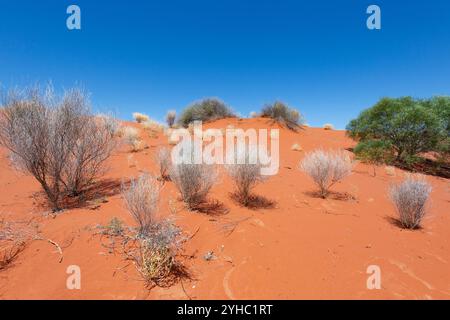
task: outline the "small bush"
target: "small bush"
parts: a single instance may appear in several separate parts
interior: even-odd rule
[[[158,181],[151,176],[146,174],[140,176],[136,179],[132,179],[129,187],[122,186],[122,193],[127,208],[139,226],[139,234],[144,236],[149,233],[152,227],[156,222],[157,218],[156,216],[158,207],[160,188]]]
[[[217,173],[213,165],[188,163],[182,163],[178,164],[174,164],[170,170],[170,178],[175,184],[180,193],[189,210],[196,210],[203,204],[207,202],[207,196],[210,190],[217,180]]]
[[[290,108],[282,102],[276,101],[275,103],[264,106],[261,112],[261,117],[271,118],[279,123],[284,125],[290,129],[293,130],[297,129],[302,123],[303,121],[301,114],[297,110]]]
[[[328,152],[321,150],[316,150],[306,155],[301,164],[301,169],[309,175],[318,186],[320,190],[320,197],[325,198],[329,193],[329,189],[337,182],[351,174],[352,168],[352,162],[348,156],[341,152]]]
[[[211,121],[231,117],[236,117],[236,115],[232,112],[230,108],[221,101],[217,99],[206,99],[195,103],[183,110],[183,111],[179,118],[178,122],[181,126],[186,127],[192,122],[197,121]]]
[[[291,150],[296,151],[301,151],[303,150],[301,146],[297,143],[296,143],[291,146]]]
[[[133,115],[133,119],[138,123],[142,123],[150,120],[149,116],[141,113],[136,112],[131,115]]]
[[[353,149],[357,159],[374,166],[374,177],[376,174],[375,166],[384,164],[388,164],[392,162],[395,157],[393,150],[390,144],[386,142],[378,140],[370,140],[361,142]]]
[[[164,282],[170,281],[170,276],[178,265],[176,261],[176,255],[179,249],[180,243],[179,239],[180,231],[176,226],[165,220],[152,227],[149,233],[140,242],[139,254],[136,258],[136,262],[138,270],[141,274],[148,284],[164,285]]]
[[[332,124],[326,123],[328,124],[324,124],[323,127],[324,130],[334,130],[334,126]]]
[[[142,141],[139,134],[139,130],[133,127],[131,127],[127,126],[127,127],[122,128],[122,136],[126,144],[128,144],[131,148],[134,153],[142,148]]]
[[[168,112],[166,116],[166,122],[169,128],[172,128],[175,123],[176,115],[176,111],[172,110]]]
[[[390,189],[390,196],[396,207],[401,225],[405,228],[412,229],[418,228],[426,213],[426,204],[432,188],[424,179],[418,176],[408,176],[404,182],[399,185],[395,186]]]
[[[170,179],[169,172],[169,168],[170,170],[172,160],[171,159],[171,153],[169,149],[165,147],[163,147],[159,149],[158,150],[155,157],[156,164],[158,165],[160,173],[160,179],[162,180],[166,180]]]
[[[228,173],[233,180],[237,190],[236,190],[235,194],[240,203],[245,206],[249,205],[251,198],[251,191],[258,183],[264,181],[266,177],[261,174],[262,165],[256,158],[252,160],[252,155],[258,156],[256,150],[243,150],[236,152],[234,164],[230,164],[225,167]],[[241,157],[243,161],[238,161]]]
[[[156,121],[150,119],[142,123],[142,125],[145,130],[149,130],[155,132],[160,132],[164,130],[164,125]]]

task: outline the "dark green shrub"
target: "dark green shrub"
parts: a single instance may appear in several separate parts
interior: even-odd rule
[[[374,176],[376,175],[376,171],[375,166],[383,164],[388,164],[393,161],[394,155],[393,150],[391,145],[387,142],[379,140],[368,140],[359,142],[357,146],[353,149],[357,159],[374,166]]]
[[[439,108],[432,103],[433,99],[429,100],[416,100],[410,97],[406,97],[397,99],[385,98],[381,99],[376,105],[362,112],[359,117],[353,120],[348,124],[347,128],[349,136],[360,141],[375,140],[380,140],[392,146],[396,156],[396,161],[406,164],[410,164],[418,159],[418,155],[423,152],[436,151],[440,143],[448,138],[448,120],[443,119],[442,115],[447,114],[449,105],[439,104]]]
[[[297,129],[302,123],[303,119],[300,113],[296,109],[290,108],[282,102],[277,101],[272,104],[265,105],[261,112],[261,117],[264,117],[273,119],[279,123],[293,130]]]
[[[211,98],[213,99],[205,99],[195,103],[185,108],[179,118],[178,123],[183,126],[186,127],[192,122],[197,120],[202,121],[209,121],[236,116],[230,108],[226,104],[221,101],[217,99]]]

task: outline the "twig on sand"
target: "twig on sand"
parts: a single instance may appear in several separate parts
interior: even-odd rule
[[[35,240],[43,240],[48,242],[56,247],[60,255],[60,258],[58,263],[61,263],[63,259],[63,253],[61,248],[59,244],[52,240],[50,239],[38,238]]]

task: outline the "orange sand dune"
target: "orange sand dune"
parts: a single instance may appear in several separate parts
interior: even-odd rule
[[[395,176],[387,175],[383,167],[378,168],[376,177],[371,177],[372,167],[360,163],[355,166],[353,174],[334,187],[335,191],[346,192],[352,196],[347,199],[318,199],[309,194],[316,189],[310,179],[297,167],[305,152],[318,148],[346,149],[354,146],[354,142],[345,136],[345,131],[328,131],[316,128],[306,128],[297,132],[280,129],[280,169],[278,174],[256,188],[257,193],[276,202],[275,208],[252,210],[241,207],[230,200],[231,182],[225,174],[220,174],[220,183],[214,187],[211,197],[224,203],[229,210],[227,215],[210,216],[185,210],[172,183],[167,183],[162,192],[160,210],[162,215],[168,215],[176,209],[175,221],[191,239],[184,244],[182,258],[192,275],[192,280],[184,280],[168,288],[154,288],[148,292],[133,264],[118,253],[110,253],[103,244],[106,240],[97,235],[96,226],[106,224],[115,216],[131,225],[135,224],[124,206],[120,194],[116,193],[106,197],[107,202],[88,207],[68,210],[55,217],[46,214],[38,184],[30,177],[13,170],[8,163],[6,150],[0,150],[0,218],[9,221],[32,221],[39,226],[41,239],[49,239],[62,246],[63,260],[54,246],[48,241],[32,240],[11,267],[0,273],[0,299],[186,299],[190,297],[194,299],[450,299],[450,239],[449,180],[427,176],[433,187],[430,214],[419,231],[402,230],[388,219],[395,216],[395,211],[387,196],[388,186],[404,177],[404,171],[395,168]],[[125,146],[112,157],[108,178],[119,182],[145,171],[157,173],[152,157],[156,148],[161,145],[167,145],[167,138],[162,134],[152,139],[142,131],[149,148],[137,153],[130,153]],[[224,128],[229,124],[241,128],[279,128],[264,119],[224,119],[204,126],[208,128]],[[368,290],[366,286],[368,276],[366,272],[368,265],[378,265],[381,269],[381,290]],[[81,290],[66,289],[68,265],[78,265],[81,269]],[[216,258],[207,262],[202,256],[212,250]],[[300,144],[304,151],[292,151],[291,146],[295,143]]]

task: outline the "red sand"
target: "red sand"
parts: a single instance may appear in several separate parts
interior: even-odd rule
[[[162,192],[160,210],[163,215],[169,215],[169,202],[178,208],[175,221],[188,236],[196,233],[183,247],[183,255],[194,257],[182,259],[193,275],[193,280],[184,280],[168,288],[146,289],[134,265],[118,254],[109,254],[98,235],[94,235],[96,226],[107,224],[112,217],[118,217],[130,225],[134,223],[124,206],[120,194],[112,195],[96,211],[89,208],[67,210],[54,218],[44,214],[39,185],[31,178],[11,169],[4,150],[0,150],[0,218],[9,221],[33,221],[39,224],[42,238],[53,240],[61,245],[63,252],[63,261],[53,245],[46,241],[31,241],[11,267],[0,273],[0,299],[187,299],[188,295],[194,299],[450,299],[450,243],[449,180],[428,176],[427,180],[433,185],[430,213],[420,230],[410,231],[395,226],[388,218],[395,217],[395,211],[387,196],[389,184],[402,180],[404,172],[395,168],[395,176],[387,175],[383,167],[378,168],[376,177],[371,177],[372,167],[360,163],[356,165],[351,176],[335,186],[333,190],[350,194],[355,198],[348,200],[314,198],[308,193],[315,190],[313,182],[297,168],[304,153],[319,147],[341,149],[354,146],[354,142],[345,136],[345,131],[328,131],[316,128],[307,128],[296,133],[282,128],[280,135],[280,172],[256,188],[256,193],[276,201],[276,207],[272,209],[249,210],[236,205],[228,196],[233,186],[225,174],[220,174],[221,183],[214,187],[211,197],[224,203],[229,210],[228,214],[214,217],[185,210],[172,183],[167,183]],[[107,178],[120,179],[135,176],[144,171],[157,172],[152,157],[157,146],[167,143],[167,138],[161,133],[158,138],[150,138],[141,130],[150,148],[137,153],[130,153],[125,146],[113,156]],[[224,128],[229,124],[242,128],[276,128],[264,119],[222,119],[204,127]],[[81,269],[81,290],[68,290],[66,286],[68,265],[78,265]],[[381,290],[368,290],[366,286],[368,265],[378,265],[381,269]],[[203,257],[209,251],[213,251],[217,259],[205,261]],[[302,152],[290,150],[293,143],[298,143],[304,148]]]

